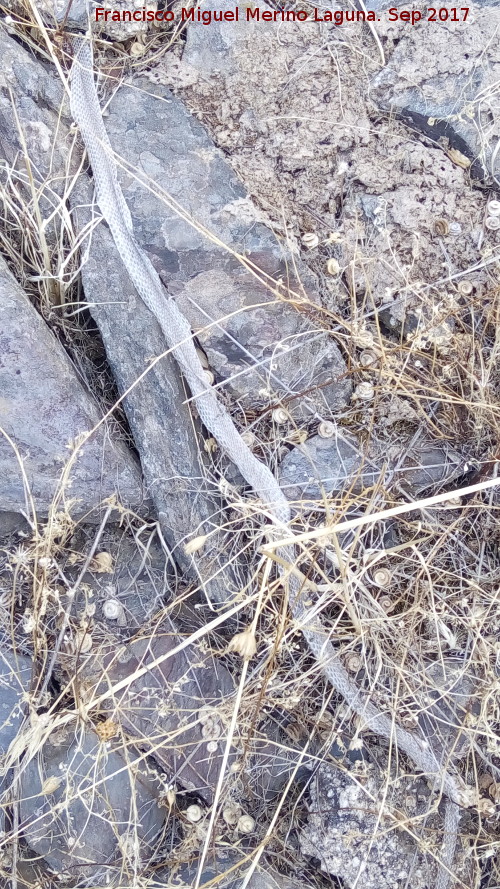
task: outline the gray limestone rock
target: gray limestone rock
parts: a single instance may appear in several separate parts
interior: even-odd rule
[[[16,736],[23,718],[22,707],[22,699],[30,684],[32,671],[32,661],[24,655],[8,651],[3,647],[0,653],[0,762],[7,752],[9,746]],[[0,773],[4,770],[0,767]]]
[[[19,174],[18,187],[27,181],[24,145],[27,152],[38,189],[38,198],[42,212],[45,208],[53,210],[53,196],[62,190],[64,170],[63,165],[67,151],[64,141],[67,131],[67,115],[62,108],[63,89],[59,79],[44,64],[22,48],[17,41],[10,37],[2,24],[0,28],[0,48],[2,59],[0,74],[0,159],[9,164],[15,164]],[[0,178],[4,181],[4,165],[0,161]],[[63,114],[62,120],[58,120],[58,113],[62,110]],[[16,113],[21,127],[16,123]],[[41,184],[45,179],[45,189]]]
[[[224,521],[222,499],[216,485],[211,482],[200,427],[187,401],[188,395],[173,355],[167,352],[164,336],[158,324],[137,294],[123,266],[108,229],[102,225],[93,238],[87,260],[82,270],[83,283],[92,314],[100,330],[110,365],[120,393],[126,393],[123,404],[140,456],[147,487],[153,499],[165,539],[177,564],[209,601],[219,603],[231,598],[238,586],[231,568],[224,564],[224,534],[219,530]],[[84,206],[92,199],[89,183],[83,179],[73,197],[77,225],[82,228],[91,216]],[[207,544],[192,557],[185,553],[184,545],[190,538],[207,534]]]
[[[136,633],[171,596],[170,581],[174,580],[173,567],[156,532],[150,528],[144,529],[142,534],[133,537],[127,530],[109,525],[101,536],[96,554],[82,578],[75,600],[73,615],[78,618],[84,618],[86,609],[91,605],[95,620],[99,622],[110,632],[122,638],[129,638]],[[95,527],[82,525],[78,528],[71,540],[69,558],[64,568],[65,574],[70,582],[75,582],[95,538]],[[120,604],[124,612],[119,618],[106,618],[105,605],[111,601]]]
[[[121,394],[128,392],[124,405],[140,456],[148,492],[152,494],[167,542],[182,570],[210,599],[219,602],[230,596],[237,587],[230,570],[224,568],[223,545],[219,541],[221,499],[217,489],[211,497],[202,458],[203,446],[197,439],[192,413],[186,403],[186,392],[173,357],[165,354],[165,338],[133,288],[114,247],[109,231],[103,225],[93,239],[92,249],[83,270],[84,285],[107,352],[108,361]],[[5,62],[0,75],[0,146],[9,165],[15,163],[23,182],[25,168],[8,90],[13,94],[21,127],[24,133],[41,208],[54,208],[54,197],[64,185],[68,164],[68,114],[56,76],[30,55],[0,27],[0,52]],[[43,380],[61,373],[58,420],[62,437],[65,402],[74,413],[82,396],[71,394],[71,364],[29,304],[26,319],[16,322],[21,326],[23,359],[28,365],[30,344],[37,330],[42,331],[38,350],[47,354],[43,365],[35,348],[31,359],[38,362],[32,400],[28,401],[30,434],[44,440],[48,427]],[[118,446],[117,475],[125,505],[138,508],[141,497],[126,493],[125,478],[133,471],[137,487],[141,481],[137,465],[126,449],[112,443],[107,446],[111,454]],[[95,468],[96,476],[86,476],[87,507],[100,495],[110,494],[114,481],[109,462]],[[92,189],[84,176],[73,196],[73,206],[81,204],[77,218],[83,226],[89,220]],[[182,547],[186,538],[213,531],[204,550],[194,558],[186,556]],[[23,498],[19,507],[19,494],[23,494],[19,470],[13,464],[12,477],[19,476],[15,491],[17,499],[14,508],[25,508]],[[55,229],[47,226],[46,239],[57,259]],[[43,482],[49,487],[51,452],[47,456],[48,469]],[[85,458],[87,462],[97,455],[96,443]],[[52,357],[53,343],[64,361]],[[19,393],[22,377],[12,377],[11,387],[16,379]],[[61,441],[60,449],[67,458],[66,441]],[[81,458],[76,467],[81,474],[84,466]],[[44,363],[50,368],[49,359],[57,365],[48,372]],[[10,508],[0,500],[0,509]]]
[[[100,423],[101,416],[97,405],[80,382],[67,355],[7,268],[4,260],[0,258],[0,374],[2,427],[5,434],[0,439],[0,510],[31,514],[31,499],[39,517],[47,514],[56,494],[61,491],[61,476],[72,455],[71,444],[97,427],[73,461],[60,501],[61,505],[74,498],[73,514],[80,514],[96,507],[105,499],[116,492],[125,507],[140,509],[144,499],[140,468],[124,443],[110,434],[106,424]]]
[[[142,11],[140,6],[131,4],[126,0],[109,0],[104,4],[98,0],[39,0],[40,11],[47,22],[52,26],[64,22],[66,29],[84,31],[92,24],[98,33],[106,36],[114,40],[126,40],[148,29],[148,23],[141,21],[113,22],[110,15],[106,16],[105,12],[121,12],[125,11],[132,12],[137,10]],[[147,8],[152,8],[153,4],[149,4]]]
[[[183,639],[171,623],[156,625],[153,633],[118,646],[114,643],[102,645],[98,654],[89,657],[81,672],[88,686],[94,683],[95,695],[105,694],[111,686],[131,679],[127,685],[101,703],[101,711],[132,739],[139,749],[148,751],[166,773],[169,781],[182,789],[197,793],[210,804],[219,775],[234,698],[234,680],[226,667],[204,651],[201,644],[183,644]],[[241,776],[231,774],[230,765],[244,750],[248,758],[245,780],[247,791],[257,799],[271,799],[280,792],[296,765],[300,754],[288,737],[278,731],[272,721],[264,719],[259,727],[255,727],[250,738],[236,729],[229,757],[225,782],[226,789]],[[314,759],[304,755],[301,766],[312,766]],[[164,658],[159,665],[149,666],[154,660]],[[134,675],[146,667],[144,675]]]
[[[386,486],[397,485],[410,494],[415,494],[454,476],[459,464],[459,457],[450,449],[427,441],[411,446],[411,440],[399,436],[398,443],[388,448],[381,443],[372,446],[367,455],[363,454],[362,448],[354,436],[339,429],[332,438],[323,438],[315,434],[303,444],[292,448],[282,460],[279,473],[280,483],[288,499],[292,501],[317,501],[320,506],[324,494],[331,495],[351,485],[355,492],[371,486],[381,480]]]
[[[130,677],[129,685],[102,703],[101,710],[135,740],[140,749],[149,750],[166,771],[170,780],[211,800],[221,765],[225,733],[224,711],[234,689],[232,678],[225,668],[195,645],[187,645],[173,656],[169,654],[183,642],[170,623],[156,627],[152,635],[130,642],[118,648],[114,645],[89,662],[86,673],[97,677],[96,695],[104,694],[113,685]],[[157,667],[148,666],[154,659],[165,658]],[[133,678],[136,671],[148,667],[144,675]]]
[[[67,731],[54,732],[41,750],[22,771],[20,805],[21,830],[30,847],[61,877],[91,880],[92,885],[109,885],[115,864],[118,871],[149,859],[165,824],[167,811],[157,805],[155,783],[147,776],[144,761],[139,760],[128,750],[124,756],[112,749],[92,731],[75,731],[73,727]]]
[[[360,477],[363,461],[362,453],[355,438],[340,432],[332,438],[322,438],[318,435],[312,436],[302,445],[294,447],[283,459],[280,468],[279,478],[282,489],[289,500],[322,500],[323,492],[327,495],[340,490]]]

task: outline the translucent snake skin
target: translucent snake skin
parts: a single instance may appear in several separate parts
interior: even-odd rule
[[[92,51],[88,42],[80,41],[71,72],[71,111],[83,137],[93,172],[97,202],[111,232],[117,250],[137,291],[160,325],[166,340],[190,389],[202,422],[260,499],[267,515],[273,518],[277,530],[285,531],[290,519],[290,506],[270,469],[254,456],[243,440],[227,411],[209,384],[195,349],[189,323],[166,292],[152,264],[135,239],[131,217],[118,181],[113,151],[105,129],[94,81]],[[289,607],[324,675],[371,731],[391,741],[411,758],[418,770],[434,778],[453,805],[471,806],[470,790],[457,774],[449,772],[424,739],[400,727],[393,718],[379,711],[349,677],[330,640],[328,632],[318,617],[310,619],[302,601],[300,579],[291,571],[287,579]],[[296,557],[293,547],[283,547],[278,552],[281,560],[293,566]]]

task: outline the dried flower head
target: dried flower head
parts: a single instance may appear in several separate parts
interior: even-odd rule
[[[190,555],[196,552],[202,548],[208,538],[208,535],[200,535],[194,538],[193,538],[184,545],[184,550],[186,555]]]
[[[249,660],[256,654],[257,648],[256,639],[253,629],[250,625],[246,630],[235,635],[231,640],[228,647],[229,651],[237,653],[245,660]]]

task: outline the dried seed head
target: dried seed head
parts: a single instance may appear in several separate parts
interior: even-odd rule
[[[330,258],[327,263],[326,268],[329,275],[334,276],[338,276],[340,272],[340,266],[338,262],[335,258]]]
[[[373,332],[362,328],[352,330],[352,338],[353,344],[357,347],[361,349],[368,348],[372,347],[374,343],[374,336]]]
[[[473,285],[471,281],[465,279],[458,283],[457,288],[460,294],[464,296],[470,295],[473,291]]]
[[[367,382],[361,382],[356,388],[353,395],[354,400],[369,401],[374,398],[374,388],[371,383]]]
[[[319,243],[319,238],[315,233],[309,232],[302,235],[302,241],[303,245],[309,249],[313,249],[317,247]]]
[[[125,617],[125,611],[123,605],[118,599],[113,597],[106,600],[103,605],[103,615],[109,620],[116,621],[120,623]]]
[[[374,351],[370,350],[363,350],[360,354],[359,358],[359,362],[361,366],[365,367],[369,367],[377,362],[377,355]]]
[[[279,425],[283,425],[288,422],[289,416],[287,412],[282,408],[277,408],[272,411],[272,418],[275,423]]]
[[[49,776],[44,782],[41,790],[41,794],[45,795],[49,795],[55,792],[59,787],[61,783],[62,778],[58,776]]]
[[[356,673],[360,670],[362,663],[361,658],[357,653],[352,653],[347,656],[346,662],[346,667],[350,673]]]
[[[257,650],[257,646],[254,632],[252,626],[250,626],[242,632],[235,635],[231,640],[228,647],[228,650],[239,654],[245,661],[251,659],[255,654]]]
[[[460,496],[452,496],[441,504],[444,509],[454,508],[462,505],[462,501]]]
[[[191,555],[199,550],[203,547],[205,543],[208,538],[208,535],[200,535],[194,538],[193,538],[184,545],[184,550],[186,555]]]
[[[491,797],[496,803],[500,802],[500,783],[494,781],[489,785],[488,792]]]
[[[326,420],[322,420],[318,426],[317,430],[317,434],[322,438],[328,439],[334,436],[336,431],[336,427],[334,423]]]
[[[500,216],[488,216],[485,222],[485,227],[490,231],[495,231],[500,229]]]
[[[102,551],[97,553],[91,563],[91,570],[97,573],[113,573],[113,559],[110,553]]]
[[[500,200],[490,200],[487,205],[487,212],[489,216],[500,216]]]
[[[196,823],[200,821],[203,815],[202,808],[194,803],[187,808],[185,812],[185,816],[188,821],[192,823]]]
[[[237,825],[237,829],[239,833],[246,834],[250,834],[254,831],[255,827],[255,821],[253,817],[247,814],[243,814],[238,820]]]
[[[206,739],[216,740],[220,737],[222,730],[221,726],[219,722],[214,722],[211,720],[202,727],[201,735]]]
[[[446,236],[450,230],[449,224],[447,220],[443,218],[437,218],[434,223],[434,229],[436,234],[442,237]]]
[[[372,575],[374,583],[381,587],[385,587],[389,586],[392,578],[391,572],[387,568],[381,567],[375,570]]]

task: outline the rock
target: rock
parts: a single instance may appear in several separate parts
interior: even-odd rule
[[[97,23],[98,31],[116,41],[123,41],[146,31],[149,23],[143,21],[117,22],[111,21],[111,16],[106,17],[101,13],[97,16],[97,10],[107,10],[112,12],[135,11],[126,0],[107,0],[105,7],[99,0],[40,0],[40,11],[44,14],[44,18],[51,24],[64,22],[66,28],[73,30],[87,30],[89,23]],[[149,1],[146,8],[156,10],[158,3]]]
[[[98,326],[105,346],[107,357],[120,393],[126,393],[123,404],[139,452],[146,483],[153,499],[164,537],[185,577],[194,583],[205,601],[220,603],[232,598],[240,586],[232,568],[226,564],[224,535],[219,528],[223,523],[222,498],[215,485],[210,484],[200,427],[186,401],[186,390],[173,355],[165,354],[166,342],[160,327],[137,294],[123,266],[108,229],[102,226],[98,236],[93,237],[87,262],[82,269],[83,282],[92,315]],[[82,181],[72,200],[79,229],[91,218],[87,209],[92,195],[87,181]],[[192,556],[185,554],[184,545],[190,538],[207,535],[206,544]]]
[[[100,711],[135,739],[141,749],[150,750],[172,781],[189,790],[197,792],[207,800],[211,800],[220,769],[225,738],[225,703],[235,688],[227,670],[195,645],[187,645],[173,656],[168,654],[182,642],[171,625],[156,626],[153,635],[126,644],[117,649],[115,645],[89,663],[85,674],[97,676],[96,696],[107,693],[112,686],[130,677],[131,682],[117,693],[116,698],[111,695],[101,704]],[[166,659],[158,667],[149,667],[144,675],[133,679],[135,672],[163,655]]]
[[[310,305],[304,298],[304,287],[314,305],[319,300],[311,274],[296,258],[292,258],[260,220],[258,212],[206,132],[169,91],[140,78],[130,87],[121,87],[110,102],[105,124],[113,147],[140,176],[155,183],[158,191],[168,183],[169,201],[146,191],[131,174],[118,171],[134,223],[135,236],[146,250],[170,293],[190,322],[207,355],[209,364],[217,382],[245,407],[255,410],[283,400],[293,417],[313,416],[318,410],[337,409],[345,405],[351,388],[344,376],[346,369],[337,347],[327,332],[307,320],[304,314]],[[99,302],[97,290],[102,291],[102,256],[93,266],[98,269],[84,279],[88,302]],[[144,327],[129,316],[129,335],[134,341],[143,336]],[[122,302],[122,276],[104,289]],[[273,295],[252,271],[256,267],[277,293]],[[291,289],[298,290],[294,300],[302,311],[287,304]]]
[[[439,757],[446,761],[461,759],[469,749],[470,745],[465,729],[468,713],[478,714],[479,704],[474,698],[478,690],[478,684],[469,665],[461,659],[448,657],[429,664],[425,673],[425,682],[420,692],[420,696],[422,703],[419,709],[419,723],[423,733]]]
[[[293,448],[283,459],[280,467],[279,478],[282,489],[289,500],[311,499],[321,501],[324,491],[327,495],[339,491],[358,477],[363,464],[363,456],[355,437],[341,432],[331,438],[322,438],[318,435],[312,436],[304,444]]]
[[[64,93],[59,79],[42,63],[21,47],[17,41],[8,35],[2,23],[0,27],[0,48],[2,59],[2,67],[0,73],[0,156],[10,165],[14,165],[21,174],[16,184],[19,189],[26,176],[26,169],[24,161],[24,150],[9,91],[12,91],[15,110],[20,123],[37,190],[40,211],[54,212],[54,192],[61,192],[63,185],[63,167],[67,152],[64,141],[67,130],[64,113],[58,118]],[[0,168],[0,180],[5,182],[5,170]]]
[[[22,709],[23,697],[29,688],[32,674],[32,663],[29,658],[21,654],[7,651],[3,644],[0,653],[0,757],[4,757],[8,750],[9,746],[16,736],[24,717]],[[4,768],[0,768],[1,773]]]
[[[23,699],[30,686],[32,674],[32,662],[28,657],[7,650],[3,643],[0,650],[0,795],[5,790],[6,782],[6,774],[16,761],[6,758],[9,747],[16,737],[26,714],[23,710]],[[0,833],[4,830],[5,811],[3,806],[0,806]]]
[[[149,859],[165,823],[168,809],[157,806],[155,785],[148,775],[143,759],[136,760],[128,747],[125,759],[92,731],[76,731],[72,728],[65,731],[54,732],[38,754],[34,756],[21,773],[20,828],[29,845],[60,876],[85,878],[97,886],[113,884],[114,864],[118,874],[124,863],[133,870]]]
[[[200,885],[203,886],[213,881],[215,885],[221,889],[240,889],[242,882],[249,867],[249,861],[244,861],[238,869],[238,862],[243,858],[233,851],[226,849],[220,849],[214,854],[209,854],[202,870]],[[262,857],[259,864],[247,885],[249,889],[304,889],[304,882],[288,875],[282,875],[268,865]],[[188,889],[193,886],[198,873],[199,861],[194,857],[192,860],[175,869],[174,873],[168,868],[160,869],[156,874],[151,884],[151,889],[164,889],[165,885],[174,885],[180,889]]]
[[[152,529],[137,538],[125,530],[109,525],[102,534],[96,554],[82,578],[73,609],[73,616],[82,618],[88,605],[92,606],[94,619],[121,638],[130,638],[163,606],[170,593],[169,579],[174,580],[172,566],[158,537]],[[95,527],[80,525],[71,540],[69,557],[64,569],[65,575],[71,583],[76,581],[95,537]],[[117,600],[124,610],[123,620],[109,620],[104,613],[104,604],[110,600]]]
[[[19,533],[20,532],[25,535],[30,533],[30,528],[28,523],[24,517],[18,513],[0,511],[0,540],[4,545],[7,544],[7,539],[10,535]]]
[[[444,445],[434,445],[429,441],[412,443],[411,437],[405,442],[399,433],[397,444],[390,446],[383,442],[375,443],[364,458],[361,447],[354,436],[339,429],[333,438],[322,438],[318,435],[313,436],[302,445],[295,447],[286,454],[281,463],[279,476],[281,486],[289,500],[313,500],[320,506],[323,496],[337,493],[351,484],[356,492],[377,483],[384,474],[383,483],[387,486],[396,484],[411,495],[444,481],[455,474],[460,462],[460,457]]]
[[[187,29],[185,47],[179,60],[174,53],[166,54],[153,75],[178,90],[190,108],[204,123],[227,154],[233,168],[288,241],[297,243],[304,232],[317,232],[320,240],[338,229],[340,195],[346,195],[339,166],[350,159],[350,153],[357,144],[368,144],[372,124],[366,112],[363,78],[342,76],[340,89],[336,62],[328,50],[332,38],[344,73],[352,67],[349,52],[343,55],[343,41],[357,40],[362,28],[358,23],[345,24],[339,29],[310,22],[286,22],[246,21],[243,7],[238,22],[212,22],[208,28],[195,24]],[[206,0],[203,9],[231,10],[235,7],[230,0]],[[309,265],[317,250],[304,251],[304,258]],[[262,12],[278,8],[262,2],[257,5]],[[368,72],[372,70],[372,58],[366,58]],[[337,6],[328,2],[323,8]],[[324,266],[317,270],[324,276]]]
[[[140,469],[124,442],[111,435],[107,425],[102,423],[99,409],[79,380],[66,353],[31,304],[28,298],[0,257],[0,387],[3,393],[0,402],[1,424],[5,433],[0,440],[0,510],[27,514],[30,518],[32,504],[39,518],[47,514],[58,495],[61,509],[70,500],[75,500],[70,512],[76,516],[95,508],[116,492],[124,506],[134,509],[143,508],[144,498]],[[61,477],[72,456],[72,444],[96,428],[77,454],[62,486]]]
[[[293,309],[273,302],[265,288],[229,253],[179,216],[173,208],[138,185],[127,173],[121,176],[137,237],[164,278],[167,288],[190,319],[206,351],[217,382],[231,378],[231,395],[253,409],[284,397],[291,415],[312,415],[321,405],[342,406],[349,391],[348,381],[335,382],[346,370],[337,348],[325,332],[317,330]],[[223,568],[224,545],[216,531],[221,507],[217,491],[192,498],[193,488],[199,489],[206,472],[199,455],[202,450],[193,434],[192,417],[174,360],[170,354],[152,366],[145,377],[141,376],[150,357],[159,355],[166,349],[160,329],[134,291],[106,229],[93,240],[82,274],[86,295],[102,336],[120,392],[128,391],[125,407],[165,535],[181,567],[198,582],[210,601],[225,601],[238,587],[230,568]],[[110,104],[105,124],[116,151],[160,186],[169,181],[169,191],[199,223],[213,230],[218,238],[275,277],[286,274],[285,255],[269,231],[256,221],[255,212],[245,193],[202,128],[168,92],[139,80],[133,88],[120,89]],[[186,539],[211,532],[195,561],[185,555],[182,545]],[[80,230],[89,218],[81,206],[90,203],[87,189],[73,197]],[[307,390],[321,385],[313,395],[294,400],[295,393]],[[246,372],[256,357],[260,367]],[[146,150],[143,133],[148,133]]]
[[[379,109],[396,115],[447,150],[454,152],[458,163],[469,164],[471,175],[475,178],[490,180],[500,172],[500,157],[494,158],[494,150],[500,136],[500,99],[495,86],[500,76],[500,63],[495,43],[490,36],[500,25],[500,5],[493,3],[470,6],[468,21],[427,22],[427,6],[423,12],[423,21],[408,29],[400,39],[387,64],[372,80],[371,97]],[[480,100],[485,94],[489,97],[487,103]]]
[[[386,776],[377,774],[373,767],[366,766],[359,779],[326,763],[320,767],[310,786],[311,799],[308,820],[300,835],[300,843],[303,854],[319,859],[322,870],[342,880],[342,885],[349,889],[362,885],[367,889],[401,889],[409,884],[415,889],[425,889],[436,884],[436,859],[443,834],[443,822],[440,814],[430,814],[431,795],[425,780],[401,778],[397,783],[393,782],[387,795]],[[453,874],[466,885],[475,885],[472,872],[476,867],[467,854],[467,850],[459,843],[452,868]],[[427,856],[421,852],[415,834],[422,843],[426,842],[434,853]],[[412,827],[408,832],[398,828],[398,824],[404,817]]]
[[[219,523],[221,499],[217,490],[210,495],[200,454],[204,451],[195,434],[193,417],[185,402],[186,394],[174,359],[169,354],[155,363],[150,360],[166,351],[164,337],[132,287],[106,228],[102,227],[98,236],[94,237],[92,253],[84,270],[84,281],[93,301],[93,311],[101,330],[110,364],[121,394],[129,392],[124,404],[140,455],[147,485],[153,496],[164,534],[185,576],[195,583],[210,601],[225,601],[238,587],[230,569],[224,566],[224,543],[220,541]],[[22,172],[24,167],[8,90],[12,89],[21,126],[26,135],[41,206],[53,206],[53,192],[63,187],[69,163],[68,147],[67,105],[61,105],[62,92],[53,73],[48,71],[0,28],[0,51],[5,61],[0,78],[0,142],[10,163],[16,160]],[[117,480],[121,482],[123,505],[139,508],[139,496],[126,498],[126,473],[133,471],[137,484],[140,480],[138,469],[128,452],[119,446]],[[101,489],[103,498],[114,481],[110,476],[101,484],[99,475],[86,479],[89,507]],[[187,538],[212,531],[203,550],[198,552],[195,559],[184,554],[183,545]],[[84,176],[78,194],[73,193],[73,204],[91,205],[91,189]],[[44,404],[41,400],[30,420],[30,427],[34,427]],[[48,243],[55,246],[56,231],[48,225],[46,233]],[[38,392],[47,373],[43,364],[34,393]],[[70,361],[64,356],[64,373],[71,380]],[[82,206],[79,217],[84,225],[90,217]],[[87,463],[97,450],[94,442],[94,450],[87,453]],[[52,345],[54,339],[45,331],[45,339]],[[105,463],[98,469],[108,471],[113,467]],[[23,336],[27,338],[30,327],[27,323]],[[68,456],[65,440],[61,452]],[[116,301],[108,300],[111,293],[115,293]],[[116,445],[108,445],[111,456]]]
[[[120,645],[103,643],[95,656],[91,655],[79,669],[91,696],[105,695],[113,685],[121,683],[116,695],[110,694],[100,705],[100,711],[142,750],[148,751],[166,773],[169,781],[180,789],[196,792],[210,805],[219,775],[233,703],[234,683],[230,672],[198,644],[187,644],[171,622],[156,626],[152,634]],[[246,757],[245,786],[249,795],[257,799],[271,799],[282,790],[300,756],[299,744],[295,744],[269,720],[265,719],[254,727],[250,738],[242,731],[236,730],[226,769],[226,788],[239,779],[238,773],[231,774],[230,766],[244,750]],[[162,664],[148,668],[144,675],[135,677],[136,672],[162,656]],[[313,768],[314,758],[313,754],[301,758],[301,767]],[[180,648],[185,646],[173,656],[169,655],[176,647]],[[67,667],[71,673],[71,659]]]

